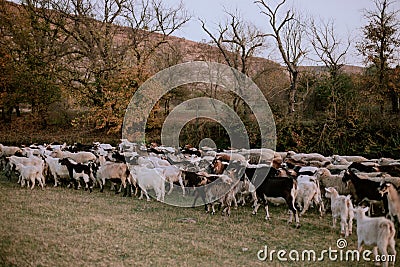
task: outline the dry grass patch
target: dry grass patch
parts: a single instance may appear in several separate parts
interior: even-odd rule
[[[339,237],[339,230],[330,229],[331,219],[330,215],[320,219],[314,210],[301,219],[302,227],[298,230],[286,224],[288,216],[286,209],[281,207],[270,207],[272,221],[267,224],[264,220],[263,210],[256,216],[251,216],[251,207],[241,207],[237,210],[233,210],[230,218],[218,214],[213,216],[205,213],[203,207],[193,208],[181,208],[167,205],[153,201],[149,202],[132,198],[124,198],[109,191],[101,193],[96,190],[90,194],[84,191],[65,188],[53,188],[50,184],[43,191],[37,188],[33,190],[22,189],[13,181],[7,181],[4,176],[0,176],[0,203],[2,207],[0,214],[0,265],[5,266],[162,266],[168,265],[187,266],[341,266],[349,264],[341,262],[289,262],[281,263],[276,259],[272,262],[262,262],[257,259],[257,252],[266,245],[271,249],[299,250],[312,249],[318,252],[324,249],[336,249],[336,241]],[[356,249],[356,235],[347,239],[349,249]],[[363,262],[357,264],[353,262],[351,266],[374,266]],[[181,218],[193,218],[196,222],[181,222]]]

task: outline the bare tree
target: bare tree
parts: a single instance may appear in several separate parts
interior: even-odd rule
[[[185,9],[182,2],[173,7],[166,7],[162,0],[134,0],[126,3],[123,16],[124,18],[124,23],[129,29],[128,33],[130,52],[131,50],[135,61],[130,63],[130,65],[135,64],[142,71],[148,70],[148,66],[149,60],[162,45],[168,43],[168,36],[172,35],[175,32],[191,19],[191,17]]]
[[[340,86],[340,79],[338,76],[342,67],[345,65],[345,56],[351,44],[349,38],[345,43],[336,35],[335,30],[334,22],[331,20],[325,23],[322,21],[320,25],[316,25],[315,21],[311,19],[310,26],[310,42],[314,50],[320,61],[324,64],[328,71],[330,76],[330,84],[329,82],[331,103],[333,108],[333,116],[336,120],[337,114],[338,94],[338,90]]]
[[[281,1],[274,9],[268,4],[266,0],[256,0],[255,3],[260,7],[261,13],[267,16],[269,24],[273,32],[266,35],[274,38],[277,44],[278,49],[289,73],[290,78],[289,99],[289,113],[293,113],[295,109],[297,86],[297,82],[299,71],[298,65],[302,58],[306,55],[306,51],[303,46],[302,41],[304,30],[304,26],[299,19],[296,19],[294,10],[287,10],[283,19],[279,19],[278,13],[285,3],[286,0]]]
[[[264,44],[264,37],[266,36],[253,25],[243,20],[237,12],[232,12],[224,11],[228,19],[224,22],[219,24],[217,32],[214,33],[206,27],[205,21],[200,20],[204,31],[208,34],[212,41],[218,48],[223,57],[224,60],[227,65],[237,70],[246,75],[249,75],[251,60]],[[233,107],[236,112],[240,103],[240,98],[235,94],[233,102]]]

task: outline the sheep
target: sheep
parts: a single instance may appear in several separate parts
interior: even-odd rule
[[[44,186],[42,181],[41,172],[42,170],[36,166],[26,166],[20,163],[17,163],[15,169],[20,172],[21,187],[25,186],[25,180],[27,183],[27,187],[29,187],[29,182],[31,182],[31,190],[35,187],[35,183],[36,179],[43,190]]]
[[[400,188],[400,177],[393,177],[389,175],[383,174],[382,177],[373,177],[365,176],[365,178],[359,173],[357,173],[358,177],[364,179],[368,179],[372,181],[380,182],[389,182],[396,186],[398,188]]]
[[[55,149],[51,154],[52,157],[57,158],[61,158],[59,159],[65,158],[69,158],[73,160],[77,163],[87,163],[91,161],[92,162],[96,162],[97,160],[96,156],[93,153],[84,151],[75,153],[73,153],[66,151],[62,151],[59,149]]]
[[[305,161],[307,162],[312,161],[317,161],[324,162],[332,160],[318,153],[297,153],[293,154],[293,153],[287,156],[287,157],[292,159],[296,161]]]
[[[260,164],[265,163],[269,164],[274,161],[276,162],[280,162],[280,164],[283,160],[282,156],[278,153],[270,149],[264,148],[260,149],[246,149],[248,150],[243,149],[238,153],[249,158],[249,163],[254,164]]]
[[[166,160],[156,157],[149,156],[148,159],[153,163],[154,167],[158,168],[159,167],[164,167],[171,166],[171,164]]]
[[[374,246],[373,251],[376,260],[378,253],[378,247],[380,252],[386,261],[382,263],[384,266],[388,266],[388,262],[390,258],[393,259],[392,266],[394,266],[396,256],[395,243],[395,230],[393,222],[383,217],[369,217],[365,215],[369,208],[368,207],[362,208],[363,207],[358,207],[353,210],[357,223],[357,231],[358,247],[358,251],[361,252],[363,244],[370,246]],[[389,259],[388,251],[388,247],[392,253]]]
[[[361,163],[359,162],[364,162],[368,161],[368,159],[364,157],[360,156],[345,156],[333,155],[333,157],[334,161],[339,162],[344,162],[341,164],[353,163],[351,162],[356,162]]]
[[[226,153],[217,153],[216,159],[227,162],[232,161],[238,161],[240,162],[247,163],[246,157],[238,153],[232,153],[228,152]]]
[[[148,168],[155,168],[155,164],[147,157],[138,157],[137,162],[139,166],[144,166]]]
[[[165,195],[165,180],[163,170],[157,169],[150,169],[144,166],[131,165],[130,171],[134,180],[138,185],[141,189],[141,195],[138,199],[143,199],[143,192],[149,202],[150,199],[147,193],[147,189],[154,189],[156,196],[156,200],[163,202]]]
[[[332,187],[329,187],[324,189],[326,190],[325,196],[331,200],[331,208],[333,220],[333,228],[337,227],[336,226],[336,222],[337,218],[341,218],[341,234],[344,234],[345,238],[352,234],[352,223],[354,216],[352,203],[350,199],[351,197],[350,195],[344,196],[339,194],[336,189]]]

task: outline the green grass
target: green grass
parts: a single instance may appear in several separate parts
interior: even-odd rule
[[[312,249],[318,253],[324,249],[337,249],[336,240],[340,237],[338,229],[334,230],[330,229],[331,219],[330,214],[320,219],[315,210],[310,210],[301,220],[301,229],[295,229],[293,225],[287,225],[287,210],[283,207],[270,207],[272,221],[266,224],[262,208],[257,216],[251,216],[251,207],[241,207],[237,210],[232,210],[232,217],[206,214],[203,207],[191,208],[182,208],[171,206],[154,201],[140,200],[136,197],[124,198],[106,189],[104,193],[100,193],[97,188],[93,193],[48,185],[43,191],[38,188],[31,190],[19,187],[14,180],[10,181],[0,174],[0,266],[7,266],[345,266],[375,266],[362,261],[358,264],[329,261],[327,256],[324,262],[281,262],[275,257],[273,261],[262,262],[257,259],[257,252],[266,245],[271,249],[301,250]],[[356,234],[347,239],[349,249],[356,249]],[[181,218],[194,218],[196,223],[180,222]],[[177,193],[182,193],[178,188]]]

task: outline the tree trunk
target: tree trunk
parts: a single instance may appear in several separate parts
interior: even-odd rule
[[[16,105],[15,108],[17,117],[21,117],[21,113],[20,110],[19,105]]]
[[[298,73],[296,70],[295,72],[291,72],[291,78],[292,76],[291,83],[289,93],[289,114],[295,112],[295,99],[297,88],[297,79]]]
[[[399,96],[393,89],[391,90],[390,91],[390,96],[392,104],[392,111],[394,114],[398,114],[400,111],[400,101]]]

